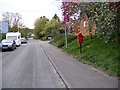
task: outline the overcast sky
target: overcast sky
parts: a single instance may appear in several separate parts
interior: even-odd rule
[[[55,14],[56,14],[61,18],[60,4],[60,0],[0,0],[0,21],[2,18],[2,13],[9,12],[13,12],[13,13],[17,12],[21,14],[22,16],[24,25],[25,25],[30,28],[34,28],[34,23],[36,19],[42,16],[46,16],[46,17],[51,19],[54,15]]]

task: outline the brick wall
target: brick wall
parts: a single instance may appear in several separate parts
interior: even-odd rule
[[[74,24],[74,28],[72,29],[74,29],[73,33],[82,33],[84,35],[89,35],[90,32],[87,30],[88,26],[87,21],[88,23],[88,19],[86,17],[82,19],[81,19],[79,23]],[[93,22],[92,29],[92,35],[96,34],[95,33],[95,26],[96,28],[95,22]]]

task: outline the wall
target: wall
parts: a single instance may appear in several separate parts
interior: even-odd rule
[[[89,35],[90,32],[86,29],[88,29],[88,23],[87,25],[88,22],[88,18],[84,17],[85,18],[81,19],[79,23],[74,24],[74,29],[73,27],[74,31],[73,33],[82,33],[84,35]],[[95,33],[95,26],[96,28],[95,21],[92,26],[92,35],[96,34]]]

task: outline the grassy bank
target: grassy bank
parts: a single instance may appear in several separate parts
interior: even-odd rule
[[[89,37],[84,37],[84,43],[82,43],[82,48],[83,52],[81,55],[79,49],[79,44],[77,43],[76,36],[72,35],[68,35],[68,48],[65,47],[65,44],[64,35],[60,35],[58,36],[52,41],[50,43],[60,48],[64,51],[72,55],[78,60],[93,66],[108,73],[108,74],[112,76],[119,77],[120,75],[120,71],[118,74],[118,63],[120,63],[120,57],[118,57],[118,51],[120,48],[115,42],[114,40],[114,42],[104,43],[102,39],[98,38],[95,36],[94,35],[93,39],[89,39]]]

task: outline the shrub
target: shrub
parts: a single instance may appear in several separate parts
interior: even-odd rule
[[[36,35],[35,34],[34,39],[38,39],[40,38]]]
[[[69,43],[74,40],[76,39],[77,41],[77,36],[75,35],[71,35],[69,34],[67,35],[68,39],[67,37],[68,41],[68,43]]]
[[[61,47],[65,45],[65,43],[64,34],[58,34],[60,35],[56,35],[52,41],[50,41],[50,44],[52,44],[60,48]]]
[[[59,48],[60,48],[65,45],[65,35],[64,34],[60,34],[58,35],[49,43],[52,44],[58,47]],[[67,40],[69,44],[70,42],[77,38],[76,35],[72,35],[68,34],[67,36]]]
[[[48,40],[47,37],[43,37],[41,40],[46,41],[44,40]]]
[[[6,33],[0,33],[0,42],[1,40],[6,38]]]

